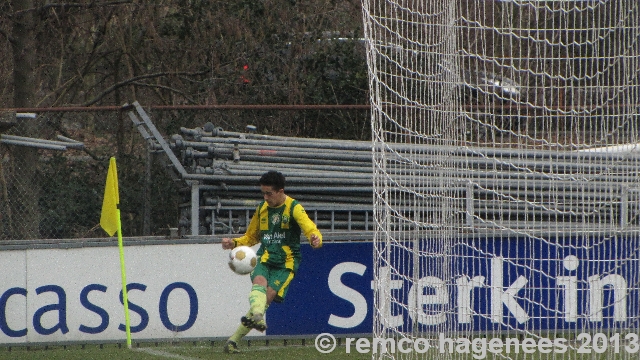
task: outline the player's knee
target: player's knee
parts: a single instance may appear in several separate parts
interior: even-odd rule
[[[262,285],[266,287],[267,285],[267,281],[265,277],[261,275],[258,275],[254,277],[253,282],[255,284]]]

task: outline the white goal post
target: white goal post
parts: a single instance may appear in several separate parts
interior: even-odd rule
[[[517,358],[524,355],[497,345],[509,337],[539,345],[527,358],[575,358],[587,350],[629,360],[640,355],[632,351],[640,329],[640,0],[363,0],[363,16],[370,84],[374,195],[374,336],[408,343],[425,338],[434,348],[424,351],[374,353],[374,358],[471,359],[474,347],[493,341],[494,348],[485,345],[486,357]],[[553,342],[566,340],[565,352]],[[553,343],[547,353],[546,338]]]

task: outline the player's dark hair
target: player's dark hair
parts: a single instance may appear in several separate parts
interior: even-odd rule
[[[259,183],[260,185],[269,186],[273,187],[274,190],[284,189],[285,185],[285,178],[283,174],[277,171],[272,170],[267,172],[260,177]]]

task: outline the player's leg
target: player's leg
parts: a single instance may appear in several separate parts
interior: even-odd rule
[[[264,276],[258,275],[254,279],[252,288],[249,299],[252,314],[263,314],[267,303],[267,281]]]
[[[223,351],[226,353],[239,353],[238,347],[237,345],[239,341],[251,331],[251,328],[244,325],[240,324],[237,329],[235,333],[229,338],[225,344]]]
[[[225,353],[239,353],[238,347],[237,345],[243,337],[247,335],[251,330],[257,327],[259,327],[256,329],[263,332],[266,327],[266,322],[264,325],[264,329],[260,330],[261,326],[257,326],[252,319],[252,313],[249,311],[246,315],[241,318],[241,323],[238,327],[236,331],[227,341],[223,349]],[[267,304],[265,311],[268,309],[269,305]]]
[[[262,312],[263,313],[257,312],[248,314],[240,319],[243,325],[257,330],[262,332],[266,330],[267,327],[265,318],[266,312],[269,306],[276,297],[278,292],[271,287],[267,285],[266,292],[266,304]]]
[[[265,317],[266,308],[273,302],[282,302],[288,290],[289,285],[295,274],[291,270],[284,268],[274,268],[264,264],[259,264],[252,273],[253,287],[250,295],[251,311],[250,309],[251,317],[247,316],[242,318],[243,325],[261,331],[265,331],[267,327]]]
[[[255,320],[262,320],[264,323],[264,313],[267,307],[267,298],[266,293],[268,270],[264,264],[259,263],[251,274],[252,282],[252,289],[249,296],[250,308],[249,312],[241,318],[241,323],[234,334],[227,340],[224,348],[224,352],[229,353],[235,353],[239,352],[237,346],[238,342],[254,328],[263,331],[266,329],[266,324],[262,325],[256,327],[254,320],[254,315],[257,311],[261,316]]]
[[[271,286],[268,286],[266,296],[267,294],[267,307],[273,302],[276,297],[277,293]]]
[[[268,307],[273,301],[278,302],[282,302],[287,292],[290,283],[294,276],[294,273],[288,269],[284,268],[271,268],[268,279],[268,285],[266,291],[266,303],[265,312]],[[267,327],[266,320],[263,313],[259,315],[254,314],[252,318],[253,322],[252,327],[259,331],[264,331]]]
[[[253,283],[249,298],[250,306],[250,311],[254,316],[259,314],[263,317],[267,304],[267,293],[269,270],[267,266],[263,264],[259,264],[252,273],[252,283]]]
[[[268,295],[268,282],[266,277],[261,275],[254,276],[252,289],[250,295],[250,310],[251,314],[250,322],[244,323],[261,332],[266,330],[266,323],[264,319],[266,310],[269,303],[267,293]]]
[[[269,280],[271,270],[269,266],[263,263],[258,263],[251,274],[252,284],[252,289],[249,296],[250,308],[249,314],[241,319],[244,326],[256,329],[263,332],[266,328],[266,324],[264,320],[264,315],[268,305],[267,296],[268,278]]]

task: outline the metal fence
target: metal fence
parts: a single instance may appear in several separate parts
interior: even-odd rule
[[[99,226],[100,213],[109,157],[116,156],[118,165],[123,232],[125,236],[165,235],[169,230],[180,226],[181,210],[190,196],[190,190],[184,183],[171,178],[162,161],[162,156],[155,152],[132,123],[127,110],[117,107],[93,108],[21,109],[3,112],[0,145],[0,240],[87,238],[106,236]],[[258,133],[302,137],[330,136],[338,138],[369,138],[368,107],[355,106],[157,106],[144,109],[164,139],[168,139],[182,128],[194,128],[210,123],[229,131],[244,131],[247,125],[255,126]],[[254,198],[259,199],[260,195],[256,189]]]

